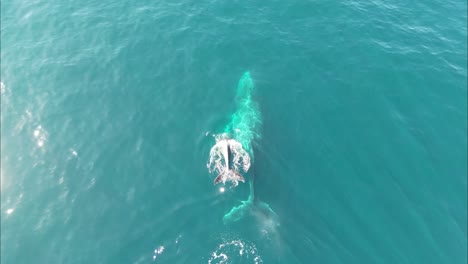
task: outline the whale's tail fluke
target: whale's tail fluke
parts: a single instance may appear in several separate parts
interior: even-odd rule
[[[244,183],[245,181],[244,177],[237,171],[235,170],[230,169],[222,172],[215,178],[214,183],[215,185],[221,182],[225,183],[228,179],[231,181],[238,182],[240,181]]]

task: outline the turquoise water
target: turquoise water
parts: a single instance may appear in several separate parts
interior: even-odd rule
[[[458,0],[411,3],[407,1],[187,1],[28,1],[4,0],[1,7],[1,263],[466,263],[467,259],[467,3]],[[236,88],[240,77],[248,70],[255,84],[255,98],[262,115],[261,136],[253,146],[256,195],[276,212],[280,225],[273,225],[269,218],[253,214],[226,225],[222,217],[249,195],[248,182],[221,193],[206,165],[214,140],[212,134],[222,131],[236,109]]]

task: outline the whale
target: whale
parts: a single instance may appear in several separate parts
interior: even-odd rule
[[[235,98],[236,109],[232,115],[230,120],[220,134],[214,135],[216,142],[210,151],[210,156],[207,166],[209,172],[216,172],[217,176],[214,180],[214,185],[228,182],[232,183],[232,187],[236,187],[239,182],[248,182],[249,194],[246,200],[241,201],[240,205],[232,207],[233,208],[222,217],[225,224],[236,222],[250,215],[263,219],[270,219],[275,225],[279,225],[279,217],[270,207],[267,203],[261,201],[256,194],[254,181],[257,174],[249,170],[254,161],[254,151],[253,146],[258,144],[261,138],[261,126],[262,122],[260,109],[258,104],[254,99],[254,83],[248,71],[243,74],[238,83]]]

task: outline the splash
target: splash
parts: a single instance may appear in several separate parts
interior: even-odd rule
[[[263,263],[263,261],[256,248],[255,244],[245,241],[238,239],[234,240],[228,241],[223,241],[223,243],[219,244],[215,251],[211,253],[211,257],[208,261],[209,264],[213,264],[246,262],[258,264]]]
[[[254,182],[254,174],[248,170],[253,163],[254,157],[253,144],[261,138],[260,129],[262,123],[261,118],[261,114],[257,102],[253,101],[254,83],[249,72],[245,72],[239,81],[235,98],[237,110],[233,114],[230,121],[225,127],[223,133],[215,135],[216,143],[212,148],[210,152],[210,158],[207,166],[210,172],[216,172],[220,174],[215,180],[216,184],[218,179],[221,183],[232,182],[234,188],[239,181],[243,181],[243,177],[239,176],[240,172],[248,173],[249,195],[248,199],[238,206],[231,209],[223,218],[225,223],[237,221],[248,215],[254,215],[259,213],[270,216],[276,221],[277,217],[273,210],[265,203],[261,202],[255,197]],[[228,157],[232,156],[232,160]]]

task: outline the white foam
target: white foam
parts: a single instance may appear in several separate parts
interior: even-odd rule
[[[153,259],[154,260],[156,259],[158,255],[162,254],[165,248],[164,246],[160,246],[154,250]]]
[[[255,244],[247,242],[237,239],[229,241],[225,241],[219,245],[215,251],[211,253],[211,257],[208,261],[208,263],[227,263],[228,259],[232,259],[233,264],[234,263],[248,261],[248,263],[259,263],[263,263],[262,259],[258,253]]]
[[[40,124],[34,131],[33,134],[34,138],[36,138],[36,143],[38,147],[43,147],[45,142],[47,139],[47,132],[45,129],[44,130]]]

